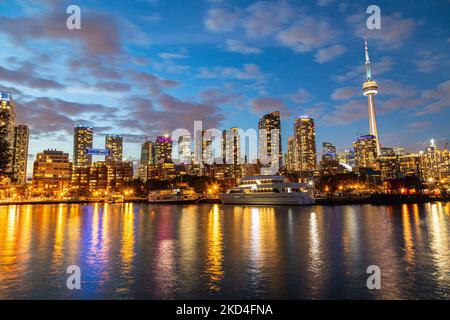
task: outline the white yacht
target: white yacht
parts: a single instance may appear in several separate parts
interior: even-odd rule
[[[225,204],[259,205],[308,205],[314,203],[313,193],[310,187],[306,184],[289,182],[284,176],[278,176],[267,175],[263,176],[251,176],[243,178],[238,186],[227,191],[227,193],[219,194],[220,200]]]

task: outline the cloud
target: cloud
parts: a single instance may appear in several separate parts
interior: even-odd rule
[[[338,88],[333,91],[332,95],[332,99],[335,100],[345,100],[350,99],[361,93],[362,92],[358,89],[360,88],[350,87],[341,87],[343,88]]]
[[[430,73],[432,72],[438,67],[440,63],[443,58],[443,56],[439,54],[433,54],[431,51],[427,50],[422,50],[417,53],[417,57],[413,60],[413,62],[416,66],[418,71],[422,73]]]
[[[276,1],[272,2],[268,1],[257,1],[248,7],[246,11],[247,15],[244,19],[244,26],[246,33],[249,37],[262,37],[271,35],[278,31],[287,23],[292,19],[295,13],[295,9],[286,1]]]
[[[417,130],[425,128],[431,125],[431,122],[429,121],[419,121],[415,122],[412,122],[408,124],[408,126],[410,129]]]
[[[325,48],[321,49],[316,53],[315,57],[315,61],[319,62],[320,63],[324,63],[330,61],[346,52],[346,48],[341,45],[336,44],[330,47]]]
[[[311,95],[306,89],[300,88],[293,94],[287,95],[289,99],[290,99],[295,103],[300,104],[305,103],[309,101],[311,97]]]
[[[368,30],[366,24],[366,16],[365,9],[354,15],[348,16],[346,20],[355,30],[355,36],[360,37],[366,33],[370,41],[377,40],[372,42],[376,44],[381,48],[388,46],[390,48],[396,48],[402,46],[405,41],[413,34],[418,24],[414,19],[404,18],[401,13],[395,13],[391,15],[382,14],[381,19],[381,30]]]
[[[16,99],[16,110],[18,122],[29,124],[31,132],[35,136],[39,136],[44,135],[49,136],[53,136],[62,131],[71,136],[74,123],[82,117],[86,116],[91,119],[96,115],[102,118],[114,119],[115,115],[115,109],[106,106],[101,104],[89,104],[67,101],[67,100],[44,97],[23,100],[22,98]]]
[[[53,1],[50,9],[32,17],[20,17],[16,18],[2,17],[2,23],[9,28],[1,28],[0,32],[8,35],[15,43],[26,47],[25,41],[32,40],[41,40],[39,39],[64,41],[68,43],[76,41],[82,43],[85,51],[90,54],[116,54],[122,51],[119,36],[118,27],[114,19],[109,15],[92,12],[93,11],[83,10],[82,30],[69,30],[66,26],[67,15],[61,9],[59,1]]]
[[[282,117],[285,118],[289,117],[291,114],[291,110],[286,106],[284,102],[278,99],[274,98],[259,98],[251,100],[251,104],[252,108],[251,110],[253,113],[260,114],[267,113],[275,111],[275,110],[280,111]]]
[[[421,115],[437,113],[445,109],[450,108],[450,79],[439,84],[435,89],[429,90],[422,92],[421,97],[427,100],[427,102],[415,115]]]
[[[162,52],[164,53],[160,53],[159,56],[164,59],[184,59],[188,58],[185,54],[177,53],[172,53]]]
[[[296,52],[307,52],[325,45],[333,38],[334,30],[325,19],[317,19],[305,16],[299,20],[287,29],[278,34],[278,38],[282,44],[290,48]]]
[[[226,50],[230,52],[235,52],[245,54],[257,54],[262,53],[262,50],[261,50],[257,48],[251,47],[247,45],[243,42],[238,40],[228,39],[226,42]]]
[[[331,125],[347,125],[353,122],[367,118],[367,110],[366,103],[362,100],[351,100],[343,104],[336,107],[332,112],[328,112],[322,119],[324,124]]]
[[[203,78],[229,78],[239,80],[253,80],[264,81],[268,76],[263,73],[257,65],[253,64],[245,64],[242,69],[237,68],[233,67],[221,67],[221,66],[211,69],[204,67],[200,68],[198,77]]]
[[[238,9],[230,7],[226,8],[212,8],[208,10],[204,23],[206,28],[210,31],[217,32],[229,32],[235,29],[238,25],[240,18],[240,12]]]
[[[360,65],[353,66],[343,73],[334,76],[333,79],[338,82],[342,82],[357,79],[361,79],[362,82],[365,78],[365,65],[361,63]],[[372,60],[372,74],[374,78],[375,78],[389,71],[394,67],[394,63],[391,57],[385,56],[379,60],[374,62]]]
[[[100,82],[96,84],[95,87],[101,90],[115,92],[126,92],[131,90],[131,86],[129,84],[114,82]]]
[[[42,90],[51,89],[61,89],[65,86],[55,81],[41,77],[35,74],[33,68],[27,65],[15,70],[11,70],[0,66],[0,78],[4,81],[12,83],[16,85],[20,85],[35,89],[44,89]]]

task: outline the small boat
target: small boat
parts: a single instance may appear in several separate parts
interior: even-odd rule
[[[157,203],[178,204],[187,204],[196,203],[200,197],[194,190],[194,189],[190,187],[186,184],[181,184],[176,187],[172,189],[167,189],[151,191],[148,196],[148,203]]]
[[[219,194],[219,197],[223,204],[256,205],[307,205],[314,204],[315,201],[311,187],[309,185],[300,183],[291,183],[284,176],[268,175],[262,175],[260,176],[250,176],[243,178],[238,186],[229,190],[225,193]]]

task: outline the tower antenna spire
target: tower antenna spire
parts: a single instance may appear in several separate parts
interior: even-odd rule
[[[372,80],[371,69],[371,64],[370,60],[369,55],[368,43],[367,34],[365,34],[365,60],[366,76],[368,81],[370,81]]]

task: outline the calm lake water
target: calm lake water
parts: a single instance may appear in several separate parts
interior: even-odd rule
[[[159,206],[142,204],[44,205],[0,206],[0,299],[105,299],[195,299],[200,298],[263,299],[414,299],[419,298],[450,299],[450,202],[418,205],[386,206],[356,205],[352,206],[268,207],[249,207],[213,205]],[[71,265],[78,265],[81,270],[81,290],[68,290],[66,286],[66,268]],[[366,268],[371,265],[378,265],[381,269],[381,290],[368,290]]]

